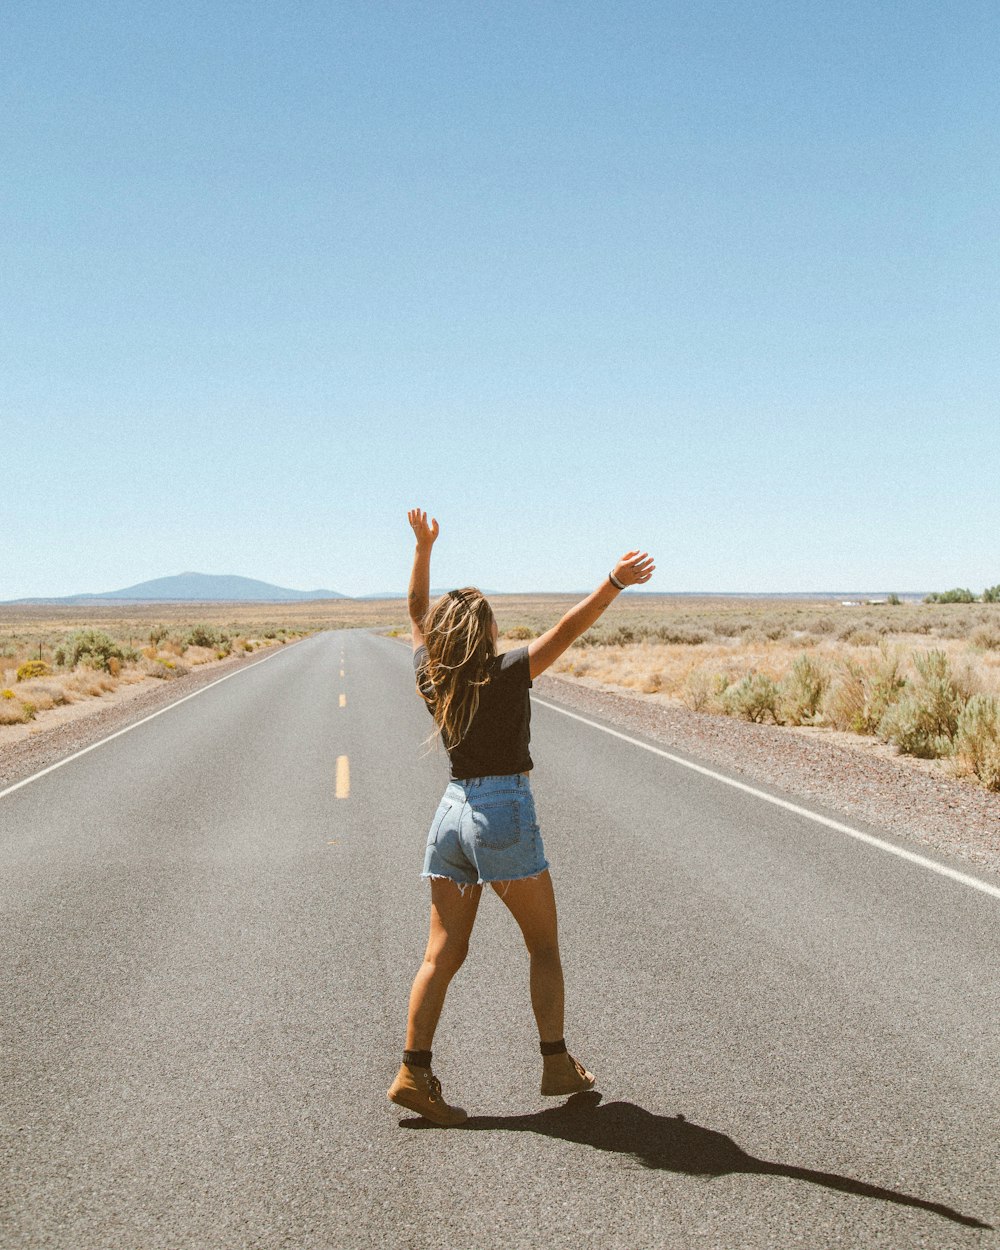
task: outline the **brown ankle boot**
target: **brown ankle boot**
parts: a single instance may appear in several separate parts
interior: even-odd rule
[[[443,1097],[440,1081],[433,1074],[430,1068],[410,1065],[403,1063],[387,1094],[389,1100],[421,1115],[436,1124],[443,1126],[455,1126],[467,1120],[467,1112],[460,1107],[448,1105]]]
[[[541,1094],[545,1096],[565,1096],[589,1090],[595,1085],[596,1077],[566,1051],[556,1054],[543,1056],[543,1073],[541,1085]]]

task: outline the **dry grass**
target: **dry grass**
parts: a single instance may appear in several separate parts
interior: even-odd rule
[[[1000,651],[991,644],[1000,626],[1000,609],[995,605],[915,605],[907,610],[830,609],[799,630],[804,612],[745,603],[738,632],[728,633],[735,620],[731,611],[714,623],[709,611],[656,621],[637,617],[605,626],[601,636],[578,643],[555,664],[553,671],[676,700],[694,710],[786,725],[809,725],[877,736],[908,755],[946,759],[957,775],[973,776],[989,789],[1000,790]],[[659,635],[678,636],[683,627],[705,638],[697,643],[653,641]],[[612,641],[630,635],[645,634],[643,641]]]
[[[301,611],[305,605],[281,605],[281,616],[276,616],[273,605],[177,605],[66,607],[15,605],[0,606],[0,726],[26,723],[57,707],[90,699],[99,699],[123,685],[131,685],[151,679],[170,680],[200,666],[283,643],[329,625],[318,613],[317,605],[310,603],[308,613]],[[43,662],[47,670],[44,676],[18,681],[17,670],[28,661]],[[84,650],[74,663],[74,653],[88,633],[90,650]]]
[[[751,642],[734,645],[717,642],[698,646],[646,642],[602,647],[572,647],[553,667],[553,671],[615,685],[647,693],[663,693],[699,710],[708,710],[707,704],[719,700],[709,692],[721,693],[751,672],[761,673],[780,684],[804,652],[792,642]],[[941,641],[936,645],[961,667],[967,665],[979,678],[982,689],[1000,693],[1000,655],[971,655],[967,644]],[[833,672],[848,660],[864,668],[879,650],[850,643],[828,642],[811,647],[810,656]],[[904,673],[914,674],[912,657],[917,647],[906,648],[902,639],[892,641],[900,650]],[[921,651],[928,648],[927,639],[919,639]]]

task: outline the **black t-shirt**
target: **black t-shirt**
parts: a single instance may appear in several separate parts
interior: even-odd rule
[[[498,656],[492,662],[490,680],[481,690],[479,705],[467,734],[450,753],[451,777],[456,780],[487,775],[507,775],[529,771],[533,765],[528,749],[530,737],[530,701],[528,692],[531,685],[528,648],[522,647]],[[427,661],[427,649],[423,645],[413,652],[418,687],[430,695],[430,685],[422,681],[424,667]]]

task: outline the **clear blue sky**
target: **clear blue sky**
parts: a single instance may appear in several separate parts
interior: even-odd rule
[[[656,553],[658,590],[928,589],[999,582],[1000,380],[997,217],[1000,10],[994,3],[722,2],[284,3],[14,3],[5,8],[0,263],[3,489],[0,493],[0,599],[109,589],[192,568],[357,594],[403,587],[411,558],[405,508],[423,504],[442,520],[433,581],[519,591],[588,587],[630,545]]]

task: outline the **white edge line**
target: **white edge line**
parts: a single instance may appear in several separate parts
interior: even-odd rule
[[[99,747],[165,713],[221,683],[245,672],[289,650],[287,645],[279,650],[219,678],[180,698],[151,714],[126,726],[105,738],[99,740],[1,791],[0,799]],[[298,642],[290,645],[296,646]]]
[[[795,804],[647,743],[554,704],[532,696],[532,703],[564,715],[703,775],[769,803],[888,852],[999,899],[1000,887],[940,864],[933,860]]]

